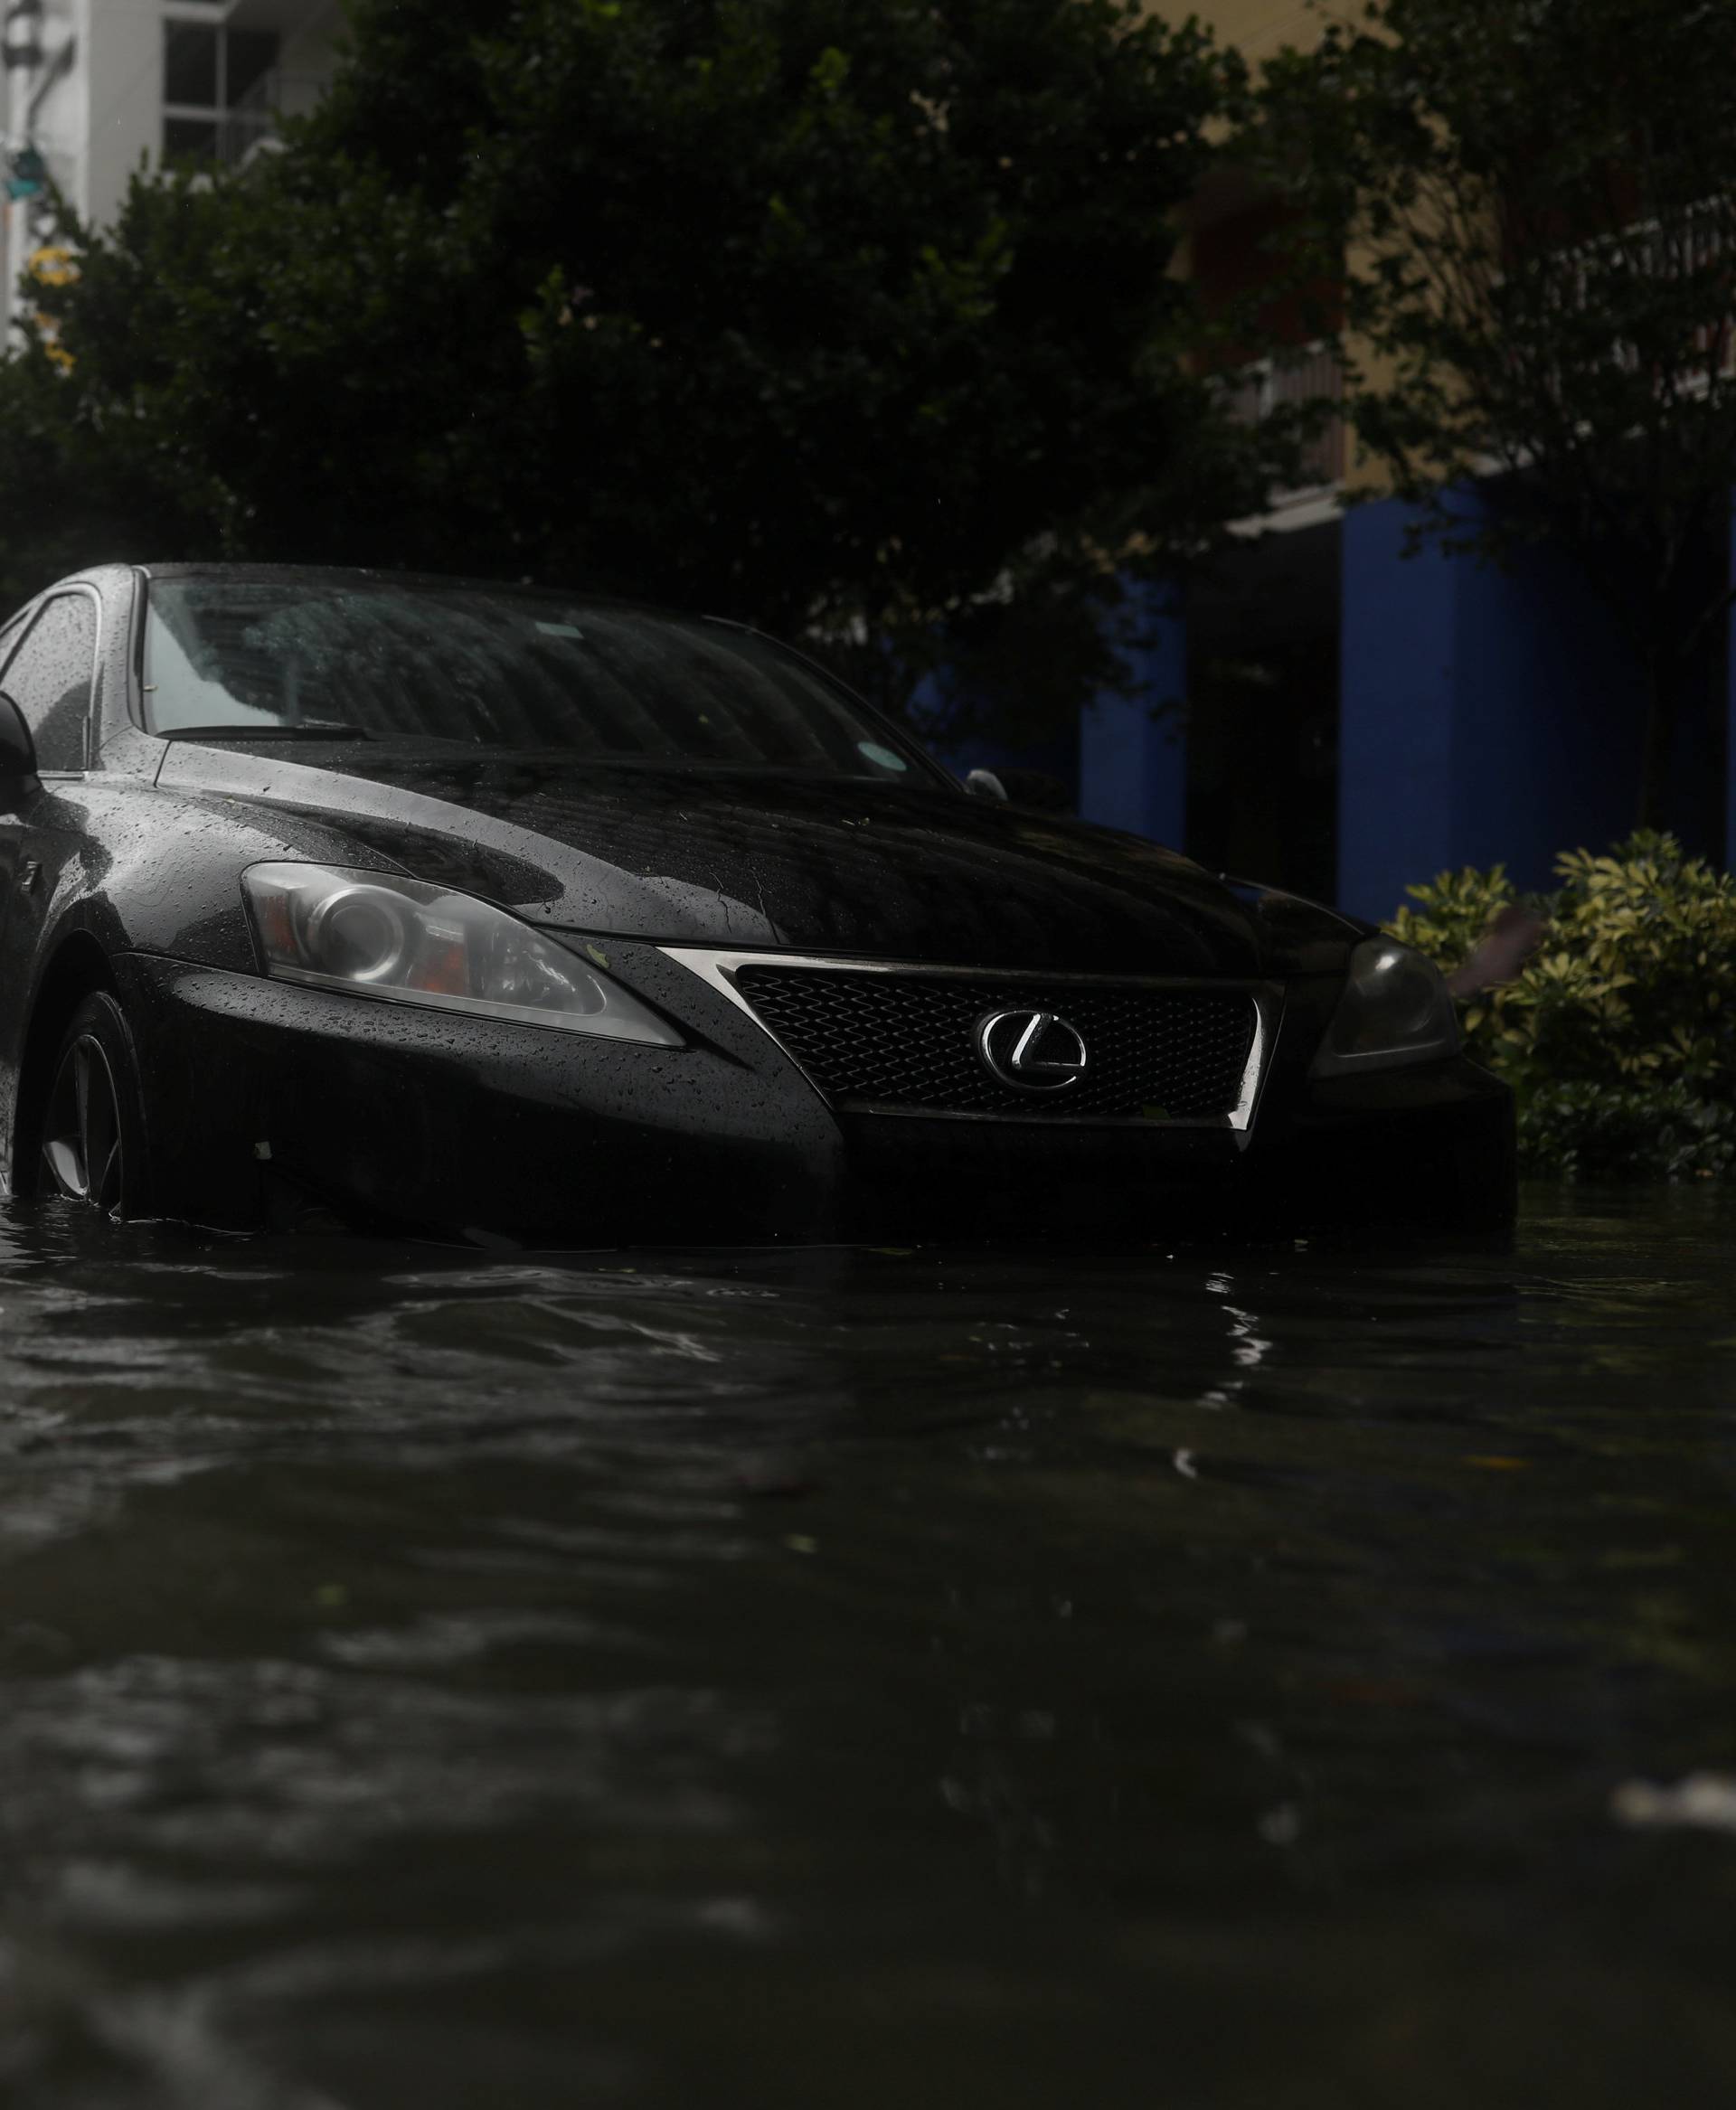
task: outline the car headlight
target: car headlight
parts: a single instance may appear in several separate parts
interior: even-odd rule
[[[666,1047],[683,1045],[677,1031],[599,968],[489,903],[409,878],[306,863],[273,862],[250,866],[241,876],[242,890],[270,977],[390,1001]]]
[[[1421,954],[1388,937],[1372,937],[1356,946],[1351,956],[1348,980],[1311,1069],[1314,1078],[1341,1076],[1448,1058],[1458,1051],[1459,1036],[1453,1000],[1438,969]]]

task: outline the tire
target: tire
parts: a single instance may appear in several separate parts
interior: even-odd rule
[[[55,1057],[42,1117],[37,1169],[38,1193],[85,1204],[123,1220],[149,1214],[148,1173],[141,1090],[132,1040],[121,1005],[108,992],[95,992],[84,998],[68,1023]]]

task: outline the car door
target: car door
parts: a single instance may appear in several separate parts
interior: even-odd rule
[[[80,588],[56,592],[41,603],[15,650],[0,670],[0,687],[19,707],[35,741],[40,787],[17,801],[13,810],[0,810],[0,1067],[10,1072],[20,1053],[25,1002],[46,907],[67,861],[78,852],[84,816],[81,803],[71,796],[87,768],[100,607],[94,589]]]

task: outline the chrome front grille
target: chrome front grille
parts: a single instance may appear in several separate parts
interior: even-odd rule
[[[777,956],[704,954],[671,947],[757,1019],[830,1100],[841,1107],[920,1115],[1043,1121],[1112,1121],[1246,1128],[1250,1123],[1274,1015],[1273,992],[1243,984],[1159,983],[932,970]],[[978,1053],[976,1028],[988,1014],[1024,1010],[1054,1013],[1075,1030],[1090,1053],[1087,1069],[1070,1088],[1039,1094],[1008,1086],[992,1074]]]

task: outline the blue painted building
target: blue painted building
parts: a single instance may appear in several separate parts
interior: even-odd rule
[[[1182,846],[1205,864],[1335,901],[1373,919],[1390,916],[1411,885],[1447,869],[1503,862],[1521,885],[1545,887],[1562,849],[1606,846],[1631,831],[1637,806],[1644,689],[1630,652],[1592,593],[1562,554],[1541,548],[1505,571],[1429,546],[1407,555],[1408,509],[1395,499],[1344,506],[1344,487],[1367,475],[1341,419],[1331,417],[1306,454],[1303,489],[1282,495],[1226,558],[1156,612],[1159,632],[1128,694],[1102,697],[1081,715],[1078,786],[1080,813]],[[1218,169],[1189,207],[1179,259],[1208,312],[1232,318],[1260,299],[1258,343],[1288,344],[1288,358],[1227,356],[1222,374],[1238,413],[1255,421],[1286,401],[1342,402],[1343,375],[1328,332],[1342,316],[1329,282],[1303,290],[1271,268],[1291,211],[1250,170]],[[1736,758],[1730,638],[1711,640],[1702,695],[1683,722],[1666,820],[1694,850],[1736,859]],[[1199,0],[1202,19],[1256,67],[1284,46],[1316,42],[1331,14],[1285,0]],[[1711,576],[1730,576],[1731,550],[1702,552]]]
[[[1080,815],[1179,845],[1209,864],[1325,897],[1373,919],[1391,915],[1410,885],[1446,869],[1504,862],[1522,886],[1548,885],[1553,858],[1565,847],[1605,847],[1632,828],[1639,769],[1642,685],[1629,650],[1589,588],[1560,553],[1541,548],[1505,571],[1429,545],[1407,555],[1408,508],[1389,499],[1252,539],[1213,574],[1167,605],[1136,693],[1099,699],[1081,718],[1079,787]],[[1723,857],[1736,760],[1728,650],[1709,674],[1705,709],[1683,727],[1670,822],[1693,847]]]

